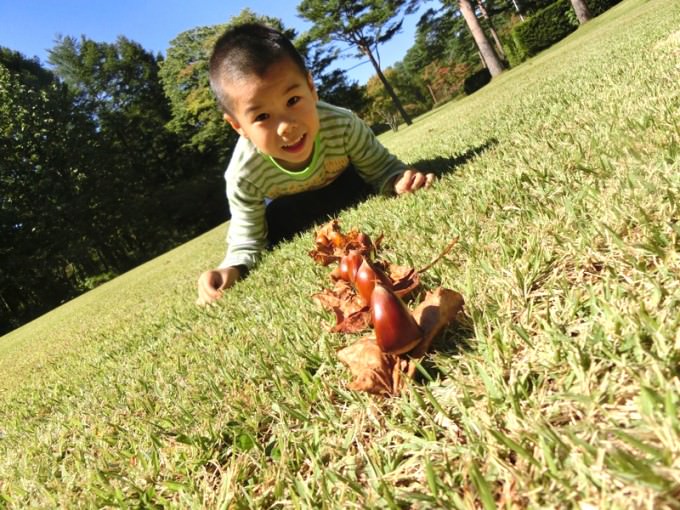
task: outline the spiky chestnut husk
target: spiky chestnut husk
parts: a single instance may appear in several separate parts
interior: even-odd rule
[[[371,316],[377,344],[383,352],[396,355],[405,353],[413,349],[423,339],[423,333],[408,308],[400,298],[390,290],[380,283],[376,283],[371,296]]]

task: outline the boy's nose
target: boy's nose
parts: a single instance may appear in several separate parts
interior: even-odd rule
[[[294,120],[290,119],[284,119],[279,123],[278,130],[278,134],[283,137],[288,135],[295,134],[295,130],[297,126],[297,124]]]

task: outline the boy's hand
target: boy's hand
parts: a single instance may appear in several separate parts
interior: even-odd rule
[[[408,169],[394,179],[394,189],[397,195],[415,191],[421,188],[428,188],[432,183],[435,177],[433,173],[424,174],[414,169]]]
[[[220,269],[206,271],[201,274],[198,280],[198,298],[196,302],[199,305],[206,305],[211,303],[218,299],[222,296],[224,290],[232,286],[241,276],[239,269],[236,267],[229,267]]]

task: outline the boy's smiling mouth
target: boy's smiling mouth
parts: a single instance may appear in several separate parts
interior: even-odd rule
[[[290,144],[284,145],[282,147],[283,151],[295,153],[300,151],[304,147],[307,135],[305,134],[301,135],[297,140]]]

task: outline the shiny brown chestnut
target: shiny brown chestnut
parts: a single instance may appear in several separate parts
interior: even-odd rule
[[[405,353],[413,349],[423,339],[423,333],[406,305],[395,293],[379,282],[375,285],[371,298],[371,316],[377,344],[383,352],[396,355]]]
[[[353,283],[359,268],[364,260],[362,254],[357,250],[352,250],[340,259],[339,266],[339,274],[342,279]]]
[[[371,297],[376,283],[378,282],[387,288],[391,289],[391,282],[388,276],[381,270],[369,262],[365,258],[357,270],[354,283],[356,290],[366,304],[370,303]]]

